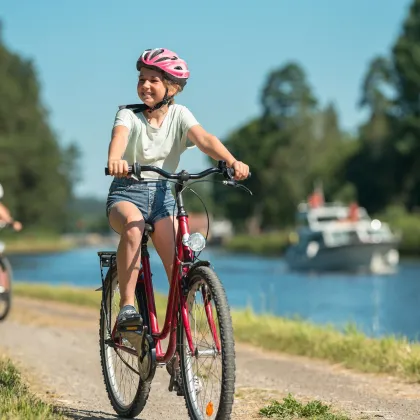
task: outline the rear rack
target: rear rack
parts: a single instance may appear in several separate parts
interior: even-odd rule
[[[116,262],[116,251],[100,251],[97,253],[100,259],[100,266],[101,276],[102,286],[94,290],[99,291],[104,290],[106,276],[104,272],[104,268],[109,267],[115,266]]]
[[[99,251],[98,254],[99,258],[100,256],[100,261],[101,267],[109,267],[115,262],[116,256],[116,251]]]

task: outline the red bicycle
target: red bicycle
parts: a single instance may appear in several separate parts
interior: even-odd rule
[[[159,329],[156,310],[149,256],[147,245],[153,226],[146,224],[141,245],[141,266],[136,287],[136,306],[143,319],[142,328],[135,327],[123,333],[116,331],[116,319],[119,309],[119,299],[118,278],[115,252],[99,251],[102,281],[102,296],[100,326],[100,355],[105,384],[111,404],[118,414],[125,417],[135,417],[145,408],[156,367],[168,365],[171,376],[169,390],[184,396],[190,419],[230,419],[235,389],[235,348],[230,310],[222,283],[208,262],[197,259],[205,244],[205,238],[199,233],[190,234],[187,214],[184,207],[183,194],[187,181],[200,179],[213,174],[222,174],[225,178],[223,184],[234,187],[240,187],[252,194],[247,188],[233,179],[233,170],[226,167],[225,162],[220,161],[217,167],[195,174],[182,171],[176,174],[171,174],[157,167],[134,165],[129,170],[140,179],[142,171],[152,171],[175,181],[175,195],[177,207],[178,231],[176,241],[176,249],[163,329]],[[166,352],[162,351],[162,341],[169,336]],[[106,276],[103,270],[108,267]]]

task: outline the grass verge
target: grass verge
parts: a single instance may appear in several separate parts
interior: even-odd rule
[[[420,383],[420,343],[410,343],[406,338],[386,337],[378,339],[373,339],[366,336],[350,324],[342,333],[331,326],[322,326],[303,321],[283,318],[267,315],[256,315],[250,310],[233,311],[232,315],[235,332],[235,336],[238,341],[246,342],[266,349],[327,360],[336,363],[340,363],[345,367],[365,372],[380,373],[386,373]]]
[[[274,401],[270,404],[259,411],[260,417],[268,418],[290,420],[298,419],[319,420],[351,420],[348,416],[338,413],[337,414],[331,411],[331,407],[322,403],[321,401],[315,400],[309,402],[305,404],[299,402],[290,394],[284,398],[282,402]]]
[[[33,419],[52,420],[65,419],[53,406],[42,401],[33,395],[22,381],[21,377],[19,372],[9,359],[4,358],[0,358],[0,418],[4,419],[16,420]]]
[[[264,315],[256,315],[250,310],[233,310],[232,314],[235,336],[237,340],[270,350],[322,359],[341,364],[345,367],[365,372],[386,373],[420,383],[420,343],[411,343],[405,338],[386,337],[379,339],[368,338],[354,327],[350,326],[343,332],[337,330],[329,326],[320,326],[303,321]],[[42,299],[59,301],[92,307],[99,308],[101,293],[90,290],[67,287],[56,287],[47,285],[15,283],[14,288],[16,295]],[[156,294],[156,301],[157,310],[161,323],[166,307],[166,297]]]
[[[60,252],[69,250],[74,248],[75,245],[74,241],[58,237],[44,237],[33,235],[20,236],[10,237],[5,240],[7,254],[11,254],[22,253],[26,254],[50,252]]]

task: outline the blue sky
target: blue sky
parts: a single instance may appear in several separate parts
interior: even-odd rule
[[[336,105],[343,127],[352,131],[363,118],[363,114],[357,107],[361,82],[370,60],[377,54],[387,54],[398,34],[411,2],[407,0],[261,0],[254,2],[219,0],[203,3],[187,0],[180,2],[163,0],[156,2],[93,0],[59,2],[50,0],[23,0],[19,2],[3,2],[0,15],[3,25],[3,40],[10,49],[34,61],[42,88],[42,100],[49,113],[50,122],[61,143],[77,142],[83,154],[81,165],[83,180],[76,190],[78,194],[105,198],[111,180],[103,174],[114,116],[119,104],[137,103],[135,61],[145,48],[165,47],[175,51],[189,63],[191,78],[184,92],[177,98],[177,102],[188,106],[205,129],[222,138],[260,112],[259,95],[268,73],[291,60],[301,63],[322,106],[331,100]],[[207,165],[200,151],[196,149],[184,153],[180,166],[189,170],[201,170]]]

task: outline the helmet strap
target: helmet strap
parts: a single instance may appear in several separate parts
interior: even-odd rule
[[[148,107],[147,111],[149,112],[149,113],[161,108],[163,106],[168,104],[173,97],[174,96],[168,96],[168,88],[166,88],[165,94],[163,100],[155,105],[154,107]]]
[[[147,111],[149,113],[154,111],[169,103],[173,97],[174,96],[168,96],[168,90],[167,88],[163,99],[163,100],[155,105],[154,107],[150,107],[143,103],[144,104],[135,104],[125,105],[119,106],[119,109],[131,109],[134,113]]]

